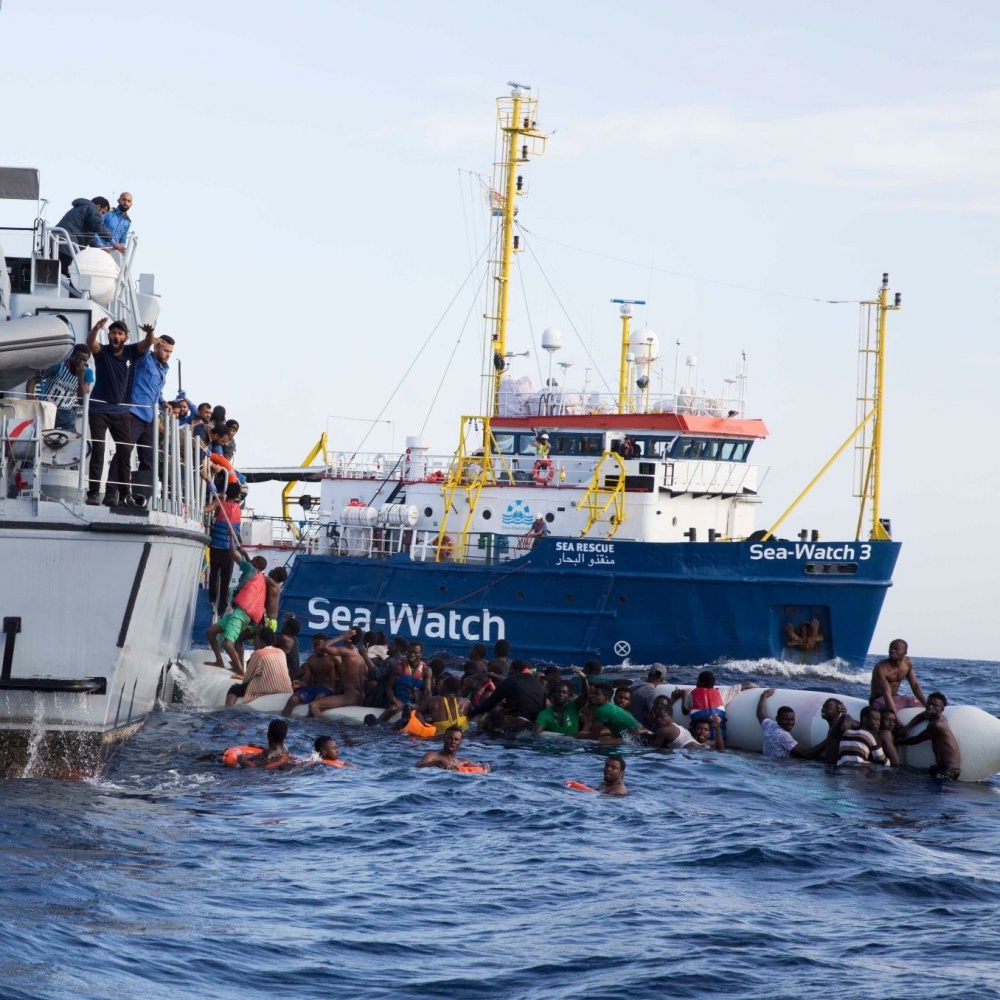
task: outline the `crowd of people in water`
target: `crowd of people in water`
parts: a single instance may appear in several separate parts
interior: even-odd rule
[[[749,682],[719,686],[712,670],[701,671],[693,688],[665,692],[666,668],[655,664],[644,679],[604,679],[600,662],[590,661],[567,676],[555,665],[539,670],[523,659],[512,659],[510,641],[498,640],[491,653],[481,642],[473,645],[459,673],[438,657],[425,662],[422,642],[353,628],[338,636],[314,635],[310,655],[301,664],[298,643],[299,623],[289,616],[278,633],[273,626],[281,584],[233,548],[243,574],[256,573],[271,619],[255,627],[247,626],[245,613],[235,619],[244,632],[225,643],[238,678],[226,697],[228,706],[269,695],[287,695],[283,716],[304,705],[315,719],[329,709],[350,706],[371,708],[364,720],[367,726],[385,725],[417,739],[442,739],[441,749],[426,752],[416,766],[478,772],[490,769],[459,755],[464,735],[474,724],[480,732],[497,735],[558,734],[613,748],[624,743],[666,750],[721,751],[726,750],[726,706],[740,692],[757,686]],[[813,746],[804,746],[791,735],[796,721],[794,709],[781,704],[770,714],[774,689],[761,690],[756,707],[765,757],[821,760],[836,767],[900,766],[899,747],[929,741],[936,761],[929,774],[941,780],[957,780],[962,765],[958,745],[943,713],[948,701],[940,691],[924,697],[903,640],[893,640],[888,656],[873,667],[869,704],[853,719],[843,701],[832,696],[823,703],[821,715],[827,726],[826,736]],[[267,749],[239,763],[272,766],[294,763],[284,744],[288,724],[275,720]],[[625,758],[613,754],[606,763],[603,783],[596,790],[573,782],[570,786],[624,795]],[[208,631],[218,666],[223,666],[216,630],[227,632],[226,616]],[[335,742],[324,751],[317,739],[315,759],[340,760]],[[920,705],[923,710],[903,726],[895,712]],[[253,640],[254,651],[243,668],[242,643]],[[909,682],[913,695],[898,694],[903,680]]]

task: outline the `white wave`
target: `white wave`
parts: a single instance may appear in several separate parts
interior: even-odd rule
[[[627,662],[621,666],[612,668],[616,671],[634,673],[644,676],[653,665],[665,667],[668,676],[679,673],[693,673],[707,668],[717,672],[724,671],[736,674],[802,679],[815,678],[868,685],[871,675],[870,671],[852,672],[848,663],[838,658],[815,664],[801,664],[769,658],[756,660],[729,660],[701,667],[681,666],[660,663],[647,665],[633,665]]]

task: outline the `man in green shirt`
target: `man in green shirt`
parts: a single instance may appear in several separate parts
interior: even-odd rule
[[[589,696],[587,678],[579,668],[573,668],[575,674],[581,677],[582,691],[581,696],[574,698],[573,684],[568,680],[562,680],[551,690],[552,706],[542,710],[536,718],[533,728],[533,734],[537,736],[545,732],[550,732],[568,735],[577,735],[580,727],[579,715],[580,709],[586,702]]]
[[[609,734],[616,739],[620,738],[624,732],[641,730],[642,726],[629,712],[612,702],[613,688],[606,684],[599,684],[594,687],[594,722],[607,729]]]

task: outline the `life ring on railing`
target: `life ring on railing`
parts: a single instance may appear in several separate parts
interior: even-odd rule
[[[534,464],[532,471],[532,477],[535,482],[540,485],[544,485],[552,481],[555,474],[555,470],[551,461],[546,458],[540,458]]]
[[[385,469],[386,460],[383,454],[377,454],[373,460],[373,466],[377,476],[381,476]]]
[[[441,562],[445,562],[450,561],[454,548],[454,544],[452,538],[446,535],[439,535],[435,543],[436,555],[436,561]]]

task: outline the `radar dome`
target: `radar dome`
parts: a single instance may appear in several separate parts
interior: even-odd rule
[[[563,346],[563,337],[561,331],[555,327],[545,328],[542,334],[541,343],[542,349],[550,352],[560,350]]]
[[[635,356],[636,360],[644,363],[656,361],[659,357],[659,343],[658,336],[651,330],[646,328],[631,332],[629,339],[630,349]]]

